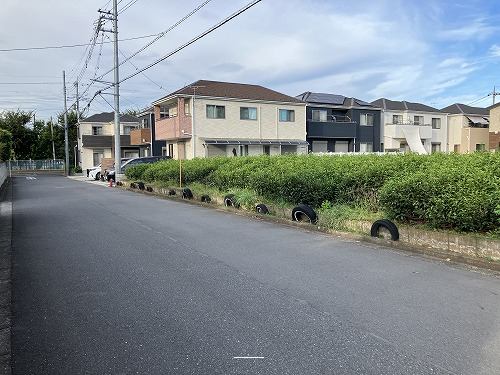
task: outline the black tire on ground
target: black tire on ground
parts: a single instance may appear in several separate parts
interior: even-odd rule
[[[146,189],[146,191],[151,192],[153,192],[153,188],[151,186],[147,186]]]
[[[130,188],[135,189],[137,187],[135,183],[131,183],[130,186]]]
[[[201,197],[201,201],[206,203],[210,203],[211,201],[211,200],[210,196],[206,195],[202,195]]]
[[[182,197],[185,199],[192,199],[193,197],[193,195],[190,189],[188,188],[184,188],[182,191]]]
[[[101,176],[100,172],[97,172],[95,178],[95,180],[100,180]]]
[[[255,208],[255,211],[260,214],[269,214],[269,211],[266,205],[262,204],[257,204]]]
[[[370,233],[372,237],[379,237],[381,227],[382,228],[384,228],[388,230],[391,236],[391,240],[395,241],[399,240],[399,232],[397,227],[392,221],[385,219],[380,219],[382,220],[378,220],[373,223],[371,229],[371,233]]]
[[[145,190],[145,186],[143,182],[139,181],[140,182],[137,182],[138,189],[141,190]]]
[[[317,222],[317,216],[314,210],[309,206],[305,204],[300,204],[298,205],[292,209],[292,220],[295,221],[308,221],[313,224]]]
[[[168,193],[169,196],[172,196],[176,195],[176,191],[174,190],[169,190]]]
[[[229,207],[234,206],[234,198],[235,200],[234,194],[227,194],[224,198],[224,206]]]

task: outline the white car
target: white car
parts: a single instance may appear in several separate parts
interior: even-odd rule
[[[87,177],[88,177],[94,180],[99,180],[101,176],[101,164],[97,165],[99,166],[95,166],[91,168],[87,169]]]

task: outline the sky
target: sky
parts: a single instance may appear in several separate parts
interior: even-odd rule
[[[500,91],[500,0],[360,0],[351,2],[332,0],[262,0],[218,28],[180,50],[178,49],[250,4],[252,0],[118,0],[118,34],[120,93],[120,111],[144,109],[154,101],[200,79],[255,84],[292,96],[308,91],[342,95],[370,102],[380,98],[417,102],[440,109],[457,102],[482,108],[493,104],[494,90]],[[112,112],[114,104],[113,89],[113,22],[104,19],[103,31],[96,32],[99,16],[113,10],[113,2],[106,0],[0,0],[0,110],[33,111],[37,119],[47,120],[64,112],[63,70],[66,78],[67,108],[74,108],[78,96],[79,107],[88,116],[103,112]]]

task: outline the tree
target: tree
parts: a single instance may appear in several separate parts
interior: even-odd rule
[[[12,149],[12,135],[9,131],[2,129],[0,129],[0,160],[4,161],[9,160],[11,155]]]
[[[32,145],[36,140],[35,133],[29,124],[34,114],[30,111],[26,112],[19,110],[15,111],[7,111],[0,113],[0,128],[11,133],[12,137],[12,155],[13,159],[29,159],[33,157],[32,152]]]

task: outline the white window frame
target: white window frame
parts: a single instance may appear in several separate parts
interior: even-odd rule
[[[327,120],[327,110],[312,109],[312,121],[321,122],[326,122]]]
[[[206,117],[212,119],[225,119],[225,106],[207,104],[206,107]]]
[[[441,118],[432,118],[432,129],[441,129]]]
[[[360,142],[360,152],[373,152],[373,143],[371,142]]]
[[[279,122],[295,122],[295,112],[294,110],[284,109],[279,109],[279,113],[278,118],[279,118]]]
[[[361,113],[360,116],[360,125],[363,126],[374,126],[375,115],[374,114],[366,113]]]
[[[257,108],[258,107],[240,107],[240,119],[243,120],[253,120],[251,121],[257,120],[258,113]],[[246,115],[244,114],[245,112],[246,110]]]
[[[425,119],[424,121],[424,116],[415,115],[414,118],[414,124],[417,125],[424,125]]]
[[[103,133],[103,127],[101,126],[92,126],[92,135],[102,135]]]

